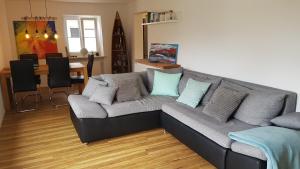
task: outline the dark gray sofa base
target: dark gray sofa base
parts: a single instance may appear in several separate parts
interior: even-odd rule
[[[203,135],[187,126],[171,116],[163,112],[161,114],[161,123],[163,128],[170,133],[179,140],[190,148],[212,164],[219,169],[225,169],[225,162],[226,154],[228,150],[227,149],[220,146]]]
[[[226,169],[265,169],[267,168],[267,164],[266,161],[262,161],[262,160],[251,157],[228,150],[226,157]]]
[[[85,143],[124,135],[133,133],[162,127],[179,140],[212,164],[219,169],[266,169],[266,162],[255,158],[236,153],[217,144],[203,135],[182,123],[176,119],[165,113],[160,110],[156,111],[140,113],[116,117],[101,119],[90,118],[80,119],[76,117],[71,107],[70,108],[70,113],[71,119],[81,141],[81,142]]]
[[[88,143],[94,141],[115,137],[147,130],[158,128],[160,128],[160,116],[161,110],[142,113],[138,113],[127,115],[109,118],[100,119],[96,118],[85,118],[83,119],[77,118],[71,107],[70,108],[70,113],[71,119],[79,137],[82,143]]]
[[[252,157],[236,153],[217,144],[203,135],[169,115],[163,112],[161,114],[161,123],[163,128],[183,143],[219,169],[266,169],[267,167],[266,162]]]

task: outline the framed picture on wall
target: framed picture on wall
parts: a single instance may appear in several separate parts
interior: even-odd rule
[[[16,40],[16,46],[18,55],[23,54],[28,54],[35,53],[37,54],[39,59],[44,59],[46,53],[56,53],[58,50],[57,45],[57,41],[54,37],[54,33],[52,33],[56,30],[55,25],[55,21],[13,21],[15,38]],[[49,38],[45,39],[43,35],[46,29],[49,34]],[[31,35],[29,39],[25,38],[25,35],[26,29],[30,35]],[[35,32],[38,31],[38,33]]]
[[[158,62],[163,63],[176,64],[177,60],[178,46],[178,44],[173,44],[155,43],[151,43],[151,45],[149,53],[149,61],[152,62]]]

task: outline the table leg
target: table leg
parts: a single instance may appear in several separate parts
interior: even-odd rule
[[[81,94],[82,94],[84,88],[84,84],[79,84],[78,87],[80,95]]]
[[[7,85],[7,78],[2,76],[1,79],[1,87],[3,99],[4,107],[6,112],[9,112],[11,109],[11,105],[9,96],[9,92],[10,92]]]
[[[86,66],[83,68],[84,82],[84,88],[87,83],[88,81],[88,74]]]
[[[83,84],[79,84],[78,87],[79,93],[82,94],[83,88],[86,86]],[[84,72],[79,71],[75,73],[78,75],[76,76],[80,77]],[[84,78],[85,78],[85,77],[84,76]]]

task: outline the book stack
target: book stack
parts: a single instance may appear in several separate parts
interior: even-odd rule
[[[170,11],[156,12],[147,12],[146,18],[144,18],[143,22],[146,23],[161,22],[166,21],[175,20],[175,12],[174,14],[173,10],[168,10]]]

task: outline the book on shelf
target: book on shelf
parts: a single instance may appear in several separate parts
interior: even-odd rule
[[[146,23],[161,22],[175,20],[176,20],[176,16],[174,11],[173,13],[173,10],[167,10],[169,11],[155,12],[147,12],[147,14],[145,18],[143,19],[143,23]]]

